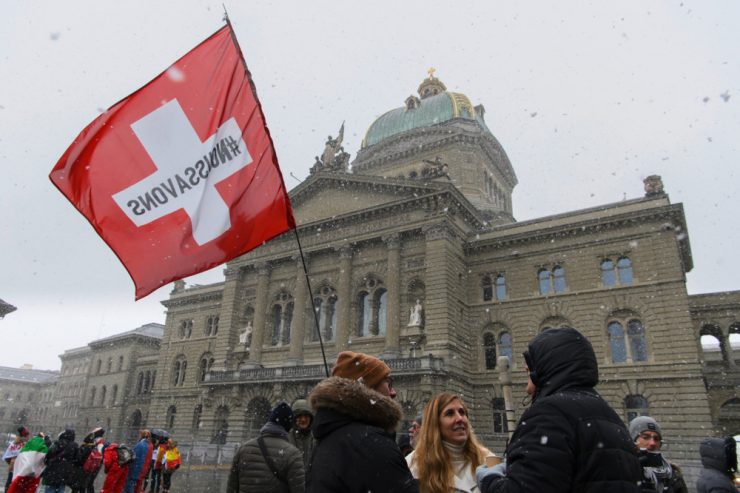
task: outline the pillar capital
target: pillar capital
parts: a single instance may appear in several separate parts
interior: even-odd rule
[[[388,249],[396,249],[400,248],[401,244],[400,235],[397,233],[392,233],[394,234],[385,235],[381,238],[386,245]]]

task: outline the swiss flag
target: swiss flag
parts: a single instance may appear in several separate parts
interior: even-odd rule
[[[136,299],[140,299],[166,283],[204,271],[245,253],[296,226],[272,142],[261,108],[231,29],[228,24],[203,42],[142,88],[110,108],[85,128],[61,157],[50,174],[51,181],[88,220],[123,263],[136,285]]]

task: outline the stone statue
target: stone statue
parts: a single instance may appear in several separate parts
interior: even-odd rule
[[[645,194],[646,197],[661,195],[664,193],[664,186],[660,175],[651,175],[643,180],[644,184]]]
[[[253,332],[252,322],[251,320],[247,322],[246,328],[245,326],[244,330],[239,337],[239,343],[244,345],[248,347],[251,345],[252,332]]]
[[[410,314],[408,326],[411,327],[418,327],[422,326],[422,320],[423,308],[421,303],[418,298],[415,305],[410,309]]]
[[[340,150],[343,141],[344,125],[344,121],[340,128],[339,133],[336,139],[334,139],[329,135],[326,142],[324,151],[321,158],[321,161],[325,167],[331,166],[335,156]]]

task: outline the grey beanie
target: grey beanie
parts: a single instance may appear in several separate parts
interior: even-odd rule
[[[636,441],[641,432],[650,431],[657,433],[662,438],[662,432],[660,427],[654,419],[648,416],[638,416],[631,421],[629,425],[629,432],[633,441]]]
[[[313,413],[310,408],[306,399],[297,399],[292,406],[294,416],[307,415],[313,417]]]

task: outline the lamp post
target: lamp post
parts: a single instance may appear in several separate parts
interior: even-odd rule
[[[510,361],[509,357],[505,356],[500,356],[497,360],[499,372],[499,380],[502,386],[509,440],[511,439],[516,423],[512,393],[511,387],[512,383]]]

